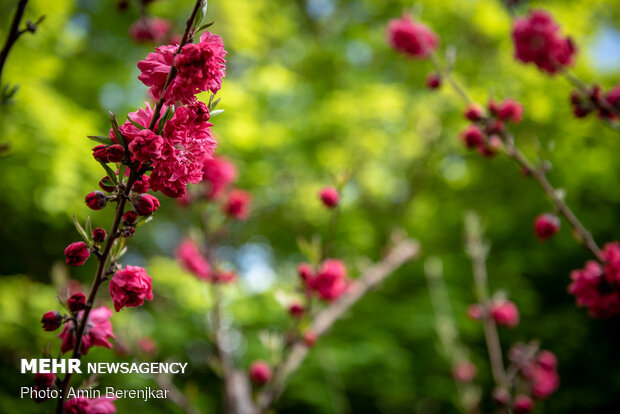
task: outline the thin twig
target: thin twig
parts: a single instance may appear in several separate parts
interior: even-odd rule
[[[12,47],[18,39],[24,32],[19,30],[19,26],[23,17],[28,0],[20,0],[15,11],[7,37],[4,45],[0,53],[0,81],[2,77],[2,72],[7,58],[10,51]]]
[[[367,269],[359,279],[355,287],[343,295],[336,301],[316,315],[309,329],[318,337],[326,333],[337,320],[369,291],[377,286],[404,263],[417,257],[421,247],[417,241],[409,239],[405,239],[398,242],[382,261]],[[257,404],[260,412],[262,412],[277,400],[285,388],[286,382],[290,375],[296,371],[308,353],[308,347],[301,341],[297,341],[292,346],[289,353],[285,358],[283,363],[275,373],[271,383],[257,396]]]
[[[479,218],[474,212],[467,212],[465,219],[465,234],[466,252],[472,261],[475,289],[478,302],[482,307],[483,311],[482,319],[485,338],[494,380],[499,387],[504,388],[508,388],[508,382],[506,372],[504,367],[501,347],[496,324],[489,311],[490,307],[490,299],[488,289],[488,282],[486,264],[486,260],[488,255],[489,247],[482,239],[482,231]]]

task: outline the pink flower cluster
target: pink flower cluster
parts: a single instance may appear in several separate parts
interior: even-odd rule
[[[112,314],[112,310],[102,305],[101,307],[94,309],[90,312],[82,340],[80,351],[82,355],[86,355],[90,347],[95,346],[100,346],[108,348],[112,348],[112,344],[108,340],[114,337],[111,324],[109,320]],[[66,323],[62,332],[57,336],[62,339],[61,350],[63,354],[72,350],[75,344],[75,328],[73,323]],[[77,316],[79,321],[83,317],[84,311],[80,311]]]
[[[195,242],[188,239],[182,242],[177,249],[176,256],[182,268],[200,279],[213,283],[218,283],[225,284],[234,282],[237,278],[236,272],[226,271],[218,269],[213,271],[212,270],[207,259],[203,256]]]
[[[572,281],[568,288],[569,293],[575,296],[577,305],[587,307],[591,316],[599,318],[607,318],[620,313],[620,244],[616,242],[605,244],[602,253],[602,257],[604,264],[594,261],[588,261],[585,265],[583,269],[574,270],[571,274]]]
[[[126,266],[125,268],[116,272],[110,281],[109,288],[110,294],[117,312],[124,307],[137,307],[142,305],[145,300],[152,300],[153,298],[151,283],[151,277],[147,275],[146,271],[142,268],[137,266]]]
[[[298,273],[308,293],[316,293],[322,299],[326,301],[334,301],[347,291],[349,284],[347,277],[346,267],[342,261],[335,259],[327,259],[322,264],[316,273],[313,271],[312,266],[307,263],[303,263],[298,266]]]
[[[461,140],[468,149],[475,149],[482,155],[486,157],[493,157],[502,146],[502,135],[505,129],[505,122],[511,122],[516,124],[522,121],[523,107],[520,103],[513,99],[508,98],[499,103],[493,100],[490,100],[487,107],[489,115],[486,115],[480,107],[474,104],[469,105],[464,112],[464,117],[472,122],[460,135]]]
[[[436,50],[439,40],[436,34],[425,25],[421,23],[414,22],[410,16],[405,15],[401,18],[391,20],[388,25],[387,32],[388,42],[392,48],[411,58],[427,58]]]
[[[178,49],[178,45],[169,45],[157,47],[154,52],[148,54],[147,59],[137,63],[141,73],[138,78],[146,85],[150,87],[149,92],[154,99],[159,99],[164,89],[166,80],[172,66],[176,69],[177,73],[165,92],[165,101],[167,105],[175,104],[179,101],[183,104],[189,104],[196,101],[196,94],[208,90],[215,93],[221,88],[222,79],[225,75],[225,58],[226,52],[222,41],[220,37],[209,32],[205,31],[200,38],[200,43],[190,43],[183,46],[179,53],[175,55]]]
[[[561,70],[565,67],[573,64],[576,51],[575,46],[570,38],[564,37],[559,33],[559,27],[550,14],[543,10],[533,10],[524,18],[519,18],[515,19],[512,35],[515,47],[515,58],[525,63],[533,63],[542,70],[547,72],[553,74]]]

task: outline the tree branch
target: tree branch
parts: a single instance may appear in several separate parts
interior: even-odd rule
[[[319,337],[327,332],[337,320],[370,290],[376,287],[404,263],[417,257],[421,248],[416,240],[405,239],[397,242],[384,259],[366,270],[358,280],[357,286],[341,296],[339,299],[317,314],[309,329]],[[298,340],[292,346],[282,365],[277,369],[269,386],[258,395],[257,402],[259,412],[263,411],[275,402],[284,390],[287,380],[299,367],[308,353],[308,348],[303,342]]]

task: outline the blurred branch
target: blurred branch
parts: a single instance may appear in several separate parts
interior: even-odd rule
[[[490,300],[488,290],[488,282],[486,265],[486,261],[490,247],[483,241],[480,220],[477,214],[473,212],[468,212],[465,217],[465,236],[466,252],[472,262],[475,287],[477,299],[483,310],[482,319],[485,338],[494,379],[497,385],[502,388],[508,388],[508,382],[506,372],[504,367],[500,342],[496,324],[489,311],[490,307]]]
[[[432,257],[426,260],[424,268],[435,319],[435,326],[444,354],[452,368],[466,360],[467,348],[459,341],[459,333],[453,315],[447,289],[443,275],[443,265],[441,259]],[[464,410],[469,413],[476,414],[480,413],[479,405],[480,399],[480,388],[470,383],[465,383],[454,380],[457,389],[459,400]]]
[[[394,247],[390,250],[383,260],[367,269],[358,280],[356,285],[328,307],[318,313],[312,322],[309,329],[318,337],[326,333],[337,320],[370,290],[376,287],[398,268],[408,261],[417,257],[420,250],[420,244],[414,240],[405,238],[396,242]],[[308,353],[308,348],[303,342],[298,340],[293,345],[281,366],[277,369],[271,382],[257,397],[257,403],[260,413],[270,406],[279,398],[285,387],[287,379],[298,369]]]
[[[545,193],[550,199],[559,212],[566,218],[585,246],[599,261],[604,262],[601,255],[601,251],[590,232],[580,221],[565,201],[563,192],[555,188],[546,177],[546,173],[544,167],[536,167],[523,153],[516,145],[513,136],[504,130],[499,134],[506,147],[505,154],[517,162],[521,167],[523,172],[534,177]],[[435,67],[462,98],[468,104],[473,103],[466,91],[454,78],[451,70],[446,69],[436,55],[433,56],[432,62]],[[491,119],[485,118],[479,121],[486,126]]]

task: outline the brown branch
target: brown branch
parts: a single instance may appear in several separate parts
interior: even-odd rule
[[[497,385],[502,388],[507,388],[508,384],[507,375],[504,367],[500,342],[496,324],[489,311],[490,307],[490,299],[488,289],[488,281],[486,263],[489,247],[482,239],[482,231],[479,218],[474,212],[468,212],[465,218],[465,234],[466,252],[472,261],[475,289],[478,302],[483,307],[482,323],[490,362],[494,379]]]
[[[376,287],[404,263],[418,256],[420,248],[418,241],[408,239],[403,239],[396,243],[383,260],[367,269],[358,280],[356,287],[342,295],[339,299],[323,310],[318,313],[311,324],[309,329],[319,337],[327,332],[335,322],[370,290]],[[301,341],[297,341],[292,346],[282,365],[277,369],[269,386],[258,395],[257,403],[260,413],[270,406],[279,398],[285,387],[287,379],[298,369],[308,353],[308,347]]]
[[[7,58],[10,51],[12,47],[24,31],[20,31],[19,26],[23,17],[28,0],[20,0],[15,11],[7,37],[4,45],[0,53],[0,81],[2,76],[2,72]]]

